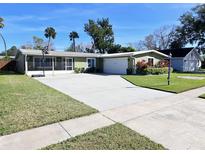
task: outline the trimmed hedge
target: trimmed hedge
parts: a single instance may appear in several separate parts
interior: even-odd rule
[[[168,67],[164,67],[160,68],[149,67],[149,68],[144,69],[143,73],[148,74],[158,75],[159,74],[167,74],[168,72]],[[173,68],[171,68],[171,72],[173,72]]]

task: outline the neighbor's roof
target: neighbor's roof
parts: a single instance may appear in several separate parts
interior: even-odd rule
[[[12,59],[14,59],[16,57],[14,56],[8,56]],[[0,60],[1,59],[5,58],[5,56],[0,56]]]
[[[155,53],[160,55],[164,57],[168,57],[168,56],[155,50],[148,50],[144,51],[137,51],[133,52],[121,53],[107,54],[102,55],[102,57],[109,58],[111,58],[114,57],[112,58],[117,57],[129,57],[137,55],[140,55],[148,53]]]
[[[162,50],[158,51],[167,55],[169,55],[171,52],[173,58],[174,57],[185,57],[193,48],[194,47],[190,48],[184,48],[174,49]]]
[[[86,57],[101,58],[99,57],[103,58],[107,58],[124,57],[128,57],[138,55],[149,53],[155,53],[160,55],[164,57],[168,57],[168,56],[162,53],[155,50],[148,50],[146,51],[140,51],[132,52],[122,53],[106,54],[89,53],[75,52],[67,52],[53,51],[49,51],[49,54],[44,55],[47,56],[60,56],[77,57]],[[20,52],[24,55],[42,55],[42,51],[41,50],[25,49],[20,49]]]
[[[75,57],[94,57],[92,58],[96,57],[96,58],[100,56],[102,54],[91,53],[75,52],[69,52],[53,51],[49,51],[47,55],[46,53],[45,56],[54,56],[58,57],[62,56]],[[25,49],[20,49],[20,52],[24,55],[42,55],[42,51],[41,50]]]

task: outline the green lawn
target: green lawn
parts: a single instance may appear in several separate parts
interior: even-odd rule
[[[155,143],[146,137],[143,136],[124,126],[120,124],[115,124],[110,126],[95,130],[87,133],[67,140],[60,143],[51,145],[43,149],[64,150],[68,149],[73,150],[118,150],[122,149],[127,150],[132,150],[136,149],[143,150],[147,149],[152,150],[165,149],[162,145]]]
[[[0,76],[0,136],[35,127],[38,127],[43,125],[65,120],[86,115],[97,112],[96,110],[72,98],[57,91],[42,84],[36,80],[30,78],[24,75],[9,74],[5,74],[1,73]]]
[[[185,79],[179,78],[176,76],[192,76],[205,77],[205,74],[200,74],[182,73],[172,73],[171,76],[171,83],[168,87],[167,82],[167,75],[127,75],[123,75],[122,77],[128,81],[138,86],[139,86],[156,89],[176,93],[184,92],[185,91],[200,87],[205,86],[205,79],[201,80]]]

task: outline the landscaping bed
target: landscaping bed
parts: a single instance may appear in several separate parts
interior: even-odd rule
[[[74,118],[91,114],[97,112],[96,110],[68,96],[64,94],[46,86],[35,80],[24,75],[20,75],[9,73],[11,74],[0,73],[0,132],[0,136],[3,135],[9,134],[31,128],[38,127],[44,125],[53,123]]]
[[[189,77],[205,77],[205,74],[201,74],[183,73],[171,73],[171,76],[170,85],[167,84],[167,74],[161,75],[123,75],[122,77],[128,81],[134,84],[134,85],[143,87],[155,89],[165,91],[176,93],[178,93],[193,89],[205,86],[205,79],[199,79],[201,80],[196,79],[192,79]],[[182,78],[182,76],[187,76],[187,78]]]
[[[159,150],[166,149],[161,145],[156,143],[147,138],[120,124],[115,124],[110,126],[99,129],[97,129],[93,131],[67,140],[60,143],[51,145],[43,149],[64,150],[114,150],[132,150],[136,149],[143,150],[147,149],[148,150]]]

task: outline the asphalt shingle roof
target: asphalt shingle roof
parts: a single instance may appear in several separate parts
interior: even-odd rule
[[[193,48],[194,47],[190,48],[186,48],[174,49],[160,50],[158,51],[167,55],[169,55],[171,51],[172,57],[185,57]]]

